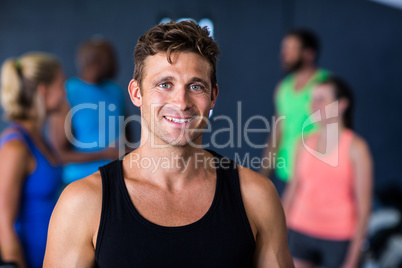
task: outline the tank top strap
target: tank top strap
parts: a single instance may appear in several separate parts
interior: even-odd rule
[[[294,78],[294,74],[289,74],[283,79],[279,86],[279,88],[277,96],[278,96],[281,94],[292,94],[293,90]],[[278,101],[280,100],[279,98]]]
[[[99,167],[99,170],[101,174],[102,186],[102,201],[101,216],[95,249],[95,259],[98,259],[100,250],[99,249],[102,243],[103,236],[109,212],[111,207],[113,203],[122,204],[121,200],[113,201],[111,199],[120,197],[120,195],[113,195],[112,193],[120,193],[118,181],[116,178],[120,171],[121,159],[116,159],[118,160],[113,161],[106,165]]]
[[[30,134],[21,124],[15,122],[11,124],[10,123],[10,128],[13,128],[17,130],[20,135],[22,135],[24,141],[28,147],[30,151],[34,154],[35,158],[40,159],[38,158],[42,159],[50,164],[49,160],[38,148],[33,141]],[[62,165],[62,161],[60,157],[52,145],[45,139],[42,141],[46,144],[45,145],[51,154],[54,156],[55,160],[54,166],[57,167],[61,167]]]
[[[348,146],[346,147],[350,147],[351,144],[355,136],[354,132],[352,130],[348,129],[346,129],[345,131],[344,129],[343,138],[344,139],[343,142]]]
[[[340,150],[340,154],[342,154],[346,156],[349,156],[349,154],[352,142],[355,136],[354,132],[353,131],[349,129],[345,129],[341,135],[340,143],[339,146]]]
[[[99,170],[101,174],[102,181],[103,197],[103,201],[108,202],[109,200],[109,194],[111,190],[115,190],[119,189],[120,185],[119,184],[120,180],[116,179],[119,175],[121,171],[121,166],[122,164],[120,158],[116,160],[111,162],[103,166],[99,167]]]
[[[309,83],[319,83],[325,80],[330,74],[330,72],[326,70],[322,69],[317,69],[315,73],[311,79],[310,79]]]
[[[10,132],[5,134],[0,137],[0,149],[7,143],[10,141],[14,140],[18,140],[22,142],[28,146],[28,144],[26,140],[22,134],[18,132]]]
[[[29,150],[36,155],[37,149],[32,140],[28,132],[24,127],[17,123],[13,123],[8,127],[16,129],[18,132],[18,134],[22,136],[23,140],[29,148]],[[17,132],[12,132],[15,133]]]
[[[255,246],[254,236],[248,219],[244,205],[243,200],[241,193],[239,173],[238,167],[237,163],[233,160],[223,156],[215,152],[216,151],[206,150],[213,154],[217,161],[216,162],[218,181],[222,181],[222,194],[224,201],[227,198],[235,200],[236,206],[240,213],[243,224],[247,231],[251,243]]]
[[[8,142],[12,140],[18,140],[23,142],[33,154],[34,153],[36,152],[36,148],[31,139],[26,129],[20,125],[16,123],[11,123],[8,127],[8,129],[15,129],[15,131],[9,131],[11,132],[5,134],[1,137],[0,138],[0,148],[2,147]]]
[[[236,162],[215,152],[215,151],[210,150],[206,150],[211,153],[215,159],[215,166],[217,170],[217,179],[223,180],[227,180],[231,185],[236,192],[237,192],[236,188],[238,187],[239,189],[237,190],[240,190],[239,176],[238,175],[238,170]]]

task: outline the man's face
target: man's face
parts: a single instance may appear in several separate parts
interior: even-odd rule
[[[303,50],[302,45],[298,38],[294,36],[291,35],[284,38],[281,45],[281,49],[280,56],[282,67],[286,72],[293,72],[298,70],[303,64]]]
[[[168,63],[166,53],[159,53],[152,56],[148,56],[145,60],[144,77],[142,81],[140,104],[135,104],[141,107],[141,114],[146,123],[145,126],[147,133],[154,137],[157,144],[168,144],[176,146],[186,146],[192,143],[200,145],[202,142],[202,130],[206,128],[209,112],[214,106],[218,92],[217,86],[212,87],[210,78],[211,68],[210,64],[201,56],[195,53],[176,52],[171,54],[172,64]]]

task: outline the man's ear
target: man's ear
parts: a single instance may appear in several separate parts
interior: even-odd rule
[[[128,89],[129,95],[132,102],[135,106],[140,107],[142,106],[142,97],[139,85],[137,80],[132,79],[129,84]]]
[[[211,100],[211,109],[215,108],[214,107],[218,96],[219,90],[218,84],[217,83],[213,89],[212,87]]]

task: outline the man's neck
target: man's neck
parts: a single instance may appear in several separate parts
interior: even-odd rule
[[[317,70],[317,68],[316,66],[312,64],[307,64],[309,65],[305,65],[296,71],[294,73],[295,77],[298,78],[304,78],[313,76]]]
[[[137,149],[125,157],[127,164],[129,176],[139,176],[148,180],[150,180],[164,188],[175,189],[179,189],[183,187],[189,182],[195,179],[206,176],[212,172],[215,172],[215,168],[212,155],[208,152],[200,148],[195,148],[192,146],[178,146],[166,145],[166,148],[154,148],[149,145],[151,144],[143,144]]]
[[[96,84],[100,81],[97,81],[96,77],[91,72],[87,71],[85,72],[84,72],[79,76],[81,80],[87,83],[92,84]]]
[[[317,67],[314,65],[306,65],[294,72],[295,82],[295,90],[299,90],[305,87],[305,86],[315,74],[317,70]]]

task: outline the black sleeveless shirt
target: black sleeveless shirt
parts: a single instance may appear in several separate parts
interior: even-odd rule
[[[205,215],[197,221],[188,225],[175,227],[159,226],[142,217],[136,209],[131,200],[124,181],[121,160],[117,160],[100,168],[103,190],[102,211],[96,246],[95,255],[97,267],[116,267],[121,268],[130,267],[154,267],[195,268],[199,267],[208,268],[218,267],[220,268],[251,267],[255,244],[253,234],[244,207],[241,195],[238,172],[235,162],[219,155],[214,152],[210,152],[214,154],[217,175],[215,195],[211,206]]]

